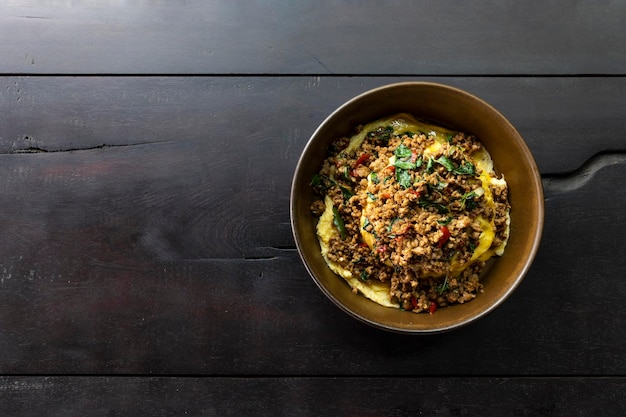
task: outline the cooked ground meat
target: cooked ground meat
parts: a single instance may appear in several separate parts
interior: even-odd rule
[[[480,246],[485,220],[493,225],[495,236],[487,250],[493,251],[505,242],[508,236],[508,204],[506,182],[495,182],[484,188],[480,166],[474,164],[470,155],[482,149],[482,144],[473,136],[458,132],[435,145],[435,134],[419,132],[394,133],[390,125],[368,132],[360,148],[349,151],[350,138],[339,138],[329,147],[329,156],[311,184],[322,199],[314,202],[310,210],[318,217],[325,211],[324,196],[329,196],[341,219],[343,230],[331,239],[328,258],[364,281],[375,280],[389,283],[389,298],[406,310],[417,312],[432,311],[432,305],[440,307],[472,300],[483,289],[479,274],[485,265],[485,257],[474,257],[476,249]]]

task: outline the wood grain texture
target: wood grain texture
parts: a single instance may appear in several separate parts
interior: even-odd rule
[[[112,2],[93,0],[81,2],[20,0],[0,4],[0,73],[9,74],[346,74],[484,75],[521,74],[623,74],[626,67],[626,33],[623,29],[626,5],[623,1],[578,1],[573,4],[565,1],[496,1],[484,0],[465,3],[454,1],[388,1],[383,6],[375,1],[284,2],[279,0],[239,3],[219,1],[188,0],[182,3],[160,2]]]
[[[183,156],[183,149],[205,152],[206,164],[222,164],[219,175],[238,166],[257,181],[266,176],[276,182],[291,176],[300,152],[318,124],[345,101],[371,88],[400,81],[434,81],[464,89],[488,102],[506,116],[524,137],[543,174],[569,173],[576,170],[596,154],[606,151],[626,150],[626,79],[601,77],[517,77],[513,78],[471,77],[234,77],[0,77],[0,110],[4,116],[0,131],[0,153],[82,150],[106,147],[161,143],[164,149],[170,147]],[[244,178],[232,174],[230,183]],[[271,156],[273,164],[266,164],[264,159]],[[271,172],[259,170],[269,168]]]
[[[206,416],[378,416],[382,415],[399,417],[420,415],[439,416],[558,416],[571,417],[596,415],[600,409],[603,416],[612,417],[623,416],[626,387],[624,380],[619,378],[400,378],[201,378],[109,377],[2,377],[0,381],[0,399],[5,399],[3,411],[11,416],[44,415],[51,417],[96,416],[178,416],[183,415]]]
[[[2,110],[6,121],[0,134],[4,154],[0,155],[0,329],[1,374],[91,374],[304,375],[337,376],[370,375],[623,375],[626,371],[623,295],[625,263],[621,254],[626,195],[619,186],[626,172],[625,163],[597,167],[593,176],[576,189],[547,196],[545,236],[535,263],[519,290],[499,309],[471,327],[430,338],[410,338],[381,332],[355,322],[327,301],[309,278],[294,248],[289,224],[288,201],[291,173],[304,143],[318,122],[342,100],[381,80],[336,78],[150,77],[3,78]],[[606,101],[619,107],[624,86],[620,79],[557,79],[556,84],[576,86],[580,94],[560,93],[571,102],[563,112],[538,99],[532,114],[549,113],[541,123],[528,116],[527,100],[555,80],[453,79],[495,99],[503,88],[520,94],[507,111],[534,134],[524,134],[544,167],[576,167],[582,156],[623,144],[621,137],[603,132],[624,132],[616,109],[587,114],[583,102],[593,88],[606,88]],[[598,136],[586,124],[592,116],[603,122]],[[560,130],[576,133],[580,129],[579,136],[566,138]]]
[[[625,261],[623,254],[626,196],[622,180],[626,175],[626,41],[624,1],[408,1],[248,2],[206,1],[11,0],[0,3],[0,410],[10,416],[233,415],[309,416],[344,415],[623,416],[626,390]],[[291,176],[304,145],[316,126],[341,103],[369,88],[405,80],[436,81],[464,89],[494,105],[518,128],[538,162],[546,192],[546,223],[540,251],[525,280],[507,302],[481,321],[454,332],[423,338],[382,332],[353,320],[328,301],[309,278],[294,247],[288,213]]]

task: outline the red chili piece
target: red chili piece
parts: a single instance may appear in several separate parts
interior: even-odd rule
[[[360,155],[360,156],[356,161],[354,165],[353,164],[353,168],[349,174],[353,177],[359,177],[358,172],[357,174],[356,168],[361,165],[370,157],[370,153],[364,153]]]
[[[407,234],[411,229],[414,226],[410,223],[404,225],[402,230],[396,234],[399,236]]]
[[[355,168],[362,164],[370,157],[369,153],[363,153],[356,161],[354,165],[354,169]]]
[[[437,308],[437,303],[435,301],[431,301],[429,307],[429,314],[434,314],[436,312]]]
[[[442,248],[445,243],[449,240],[450,236],[450,232],[447,226],[442,226],[440,229],[441,233],[442,231],[442,236],[440,237],[438,242],[437,244],[437,248]]]

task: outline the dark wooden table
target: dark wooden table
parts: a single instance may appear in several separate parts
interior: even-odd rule
[[[90,416],[144,415],[451,416],[623,416],[626,412],[626,255],[626,1],[412,1],[246,2],[197,0],[124,2],[92,0],[86,2],[17,0],[0,4],[0,406],[1,415]],[[316,126],[342,102],[370,88],[405,80],[437,81],[464,89],[493,104],[518,128],[534,155],[543,177],[546,197],[545,229],[538,256],[519,289],[499,309],[470,326],[445,334],[420,338],[384,332],[351,319],[326,299],[307,274],[295,249],[289,218],[290,182],[299,154]]]

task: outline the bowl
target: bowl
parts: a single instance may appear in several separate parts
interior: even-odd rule
[[[354,318],[380,329],[411,334],[429,334],[449,331],[476,321],[491,312],[504,302],[519,285],[532,264],[540,243],[544,219],[544,202],[541,178],[533,157],[524,140],[510,122],[491,105],[469,93],[454,87],[428,82],[405,82],[382,86],[365,92],[347,101],[326,118],[313,133],[303,150],[293,176],[290,200],[291,225],[295,242],[301,258],[311,277],[326,296],[341,309]],[[492,260],[481,278],[484,288],[472,301],[438,309],[434,314],[406,312],[400,309],[381,306],[354,292],[344,280],[331,271],[322,257],[316,231],[317,218],[309,210],[315,197],[310,182],[319,170],[326,156],[326,148],[336,138],[353,134],[356,127],[390,115],[405,112],[434,123],[475,135],[491,154],[496,172],[504,175],[509,187],[510,217],[510,236],[503,255]]]

